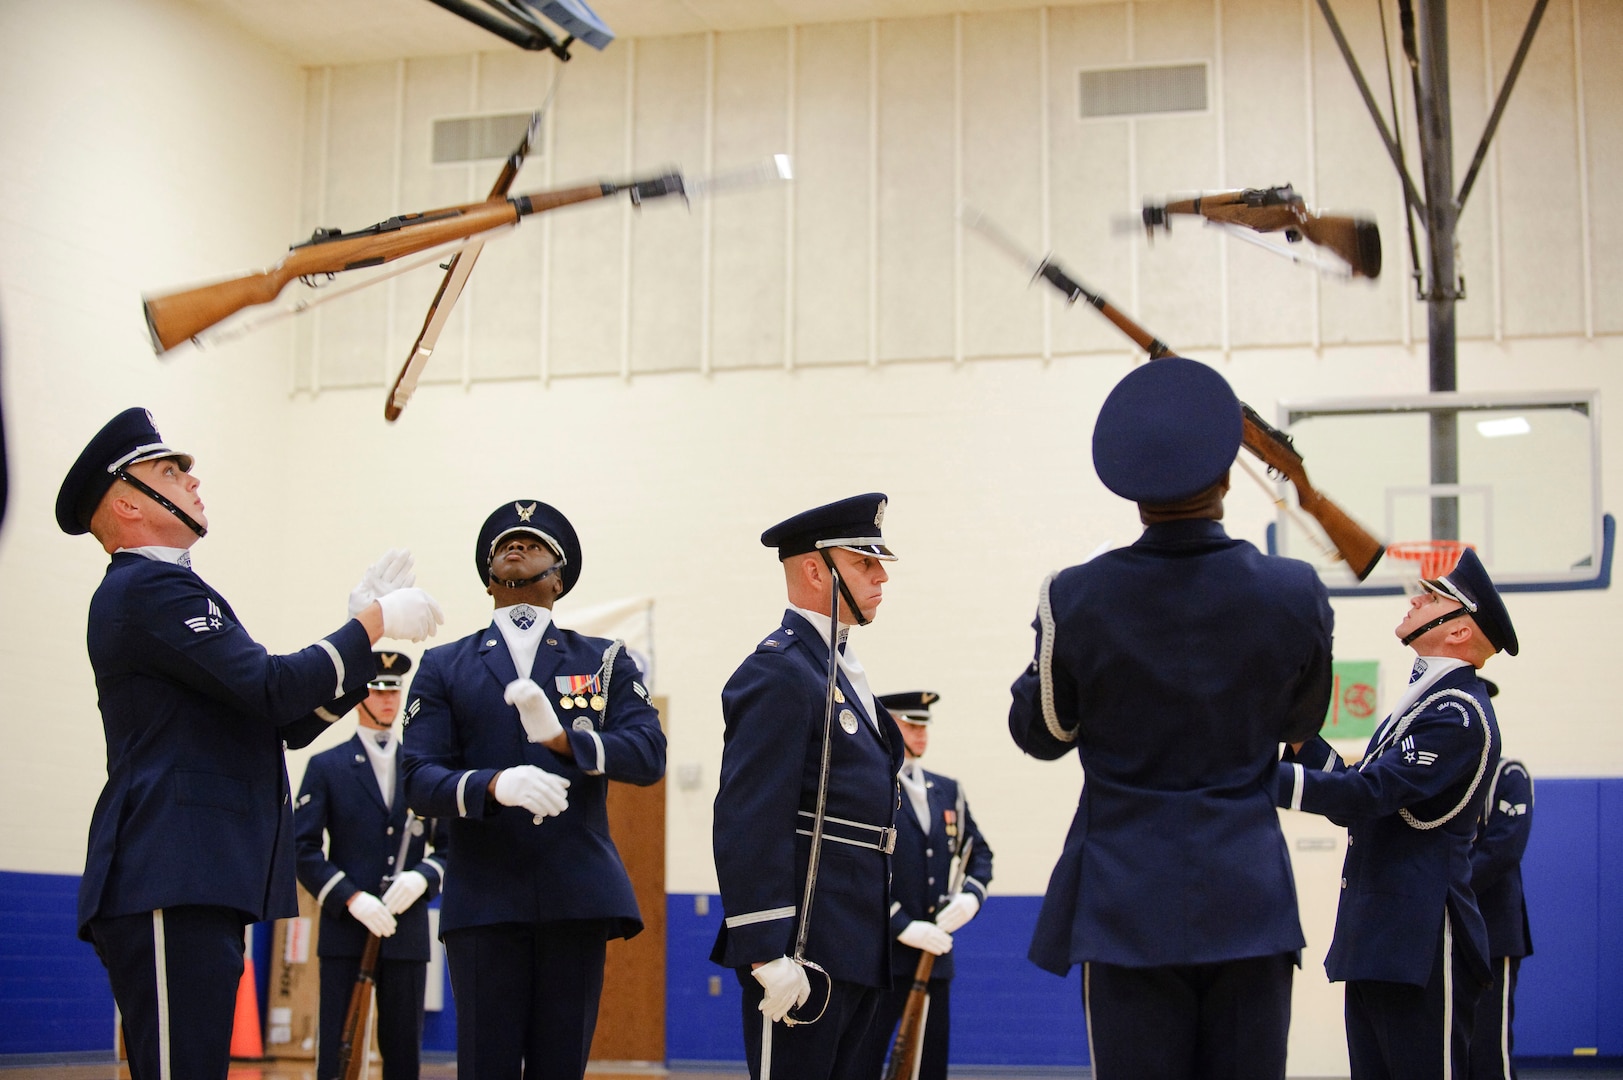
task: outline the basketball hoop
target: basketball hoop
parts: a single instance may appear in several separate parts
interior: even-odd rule
[[[1419,577],[1423,580],[1432,580],[1442,577],[1455,568],[1466,549],[1474,549],[1475,545],[1460,540],[1435,539],[1431,540],[1400,542],[1389,545],[1385,551],[1393,558],[1417,563],[1419,567]]]

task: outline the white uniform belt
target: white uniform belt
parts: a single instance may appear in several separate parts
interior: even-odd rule
[[[893,853],[896,839],[896,828],[878,826],[825,815],[824,822],[824,839],[879,851],[887,855]],[[803,810],[798,814],[810,822],[815,821],[815,813]],[[811,836],[811,829],[808,823],[808,828],[796,829],[798,835]]]

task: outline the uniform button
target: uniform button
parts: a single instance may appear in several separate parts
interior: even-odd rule
[[[926,848],[925,854],[927,858],[933,857],[933,848]]]
[[[1340,887],[1344,890],[1347,886],[1347,882],[1346,878],[1342,878],[1340,883]]]
[[[386,830],[386,835],[392,836],[395,830],[392,826],[388,826]]]
[[[395,856],[391,856],[387,858],[387,864],[392,866],[395,862]]]
[[[1350,835],[1347,842],[1349,847],[1353,845],[1354,840]]]
[[[927,883],[932,886],[935,882],[935,878],[932,876],[927,879]]]

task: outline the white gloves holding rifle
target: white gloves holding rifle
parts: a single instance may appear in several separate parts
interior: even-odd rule
[[[966,890],[960,892],[936,914],[935,924],[949,934],[955,932],[968,922],[979,912],[980,900],[973,892]]]
[[[502,770],[495,780],[493,795],[501,805],[520,807],[529,810],[535,817],[535,823],[539,824],[542,818],[561,814],[567,807],[569,780],[531,765],[519,765]]]
[[[385,892],[381,899],[388,912],[394,915],[398,915],[406,911],[427,891],[428,883],[424,875],[414,870],[407,870],[400,873]]]
[[[952,935],[934,923],[916,920],[911,922],[898,934],[897,939],[900,943],[909,947],[920,949],[933,955],[939,956],[951,951],[953,944]]]
[[[537,684],[532,679],[522,678],[509,683],[505,689],[504,700],[517,709],[529,742],[542,744],[562,734],[564,730],[553,709],[550,701]]]
[[[802,966],[796,963],[789,956],[782,956],[753,969],[752,974],[764,989],[764,995],[758,1009],[773,1022],[781,1022],[791,1009],[805,1003],[811,992],[809,980]]]
[[[391,936],[395,933],[397,926],[395,917],[378,897],[366,892],[358,892],[350,898],[347,904],[349,912],[372,934],[380,938]]]

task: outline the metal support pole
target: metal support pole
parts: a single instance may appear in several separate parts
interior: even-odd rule
[[[1428,296],[1429,389],[1433,392],[1454,391],[1457,387],[1455,304],[1458,296],[1458,278],[1455,260],[1455,238],[1458,213],[1453,194],[1452,135],[1446,0],[1416,0],[1417,29],[1420,57],[1419,131],[1425,192],[1430,276]],[[1458,480],[1457,416],[1452,413],[1433,413],[1431,427],[1430,478],[1432,484],[1456,484]],[[1434,496],[1431,507],[1432,539],[1458,539],[1458,499],[1454,496]]]

